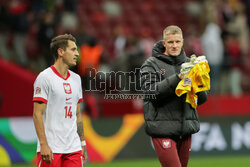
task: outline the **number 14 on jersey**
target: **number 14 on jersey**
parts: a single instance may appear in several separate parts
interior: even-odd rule
[[[70,117],[71,119],[72,115],[71,106],[66,106],[64,107],[65,111],[65,118]]]

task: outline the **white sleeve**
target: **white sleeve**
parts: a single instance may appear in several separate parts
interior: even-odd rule
[[[33,101],[39,101],[47,104],[48,95],[49,89],[49,84],[48,79],[44,76],[39,74],[34,83],[34,90],[33,97]]]
[[[82,88],[81,79],[79,75],[79,95],[78,93],[79,98],[78,103],[83,102],[82,92]]]

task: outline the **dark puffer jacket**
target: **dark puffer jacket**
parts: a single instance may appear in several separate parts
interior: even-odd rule
[[[147,134],[153,137],[177,137],[181,136],[190,135],[199,131],[200,127],[198,115],[196,110],[192,108],[189,103],[185,103],[186,95],[179,97],[175,94],[175,90],[180,80],[178,76],[180,72],[181,64],[188,61],[189,59],[185,54],[184,49],[179,56],[169,56],[162,53],[166,50],[165,49],[161,40],[154,45],[152,53],[152,57],[148,58],[144,63],[141,68],[141,75],[142,89],[146,95],[153,94],[156,96],[153,99],[152,96],[145,96],[149,98],[144,99],[144,103],[143,108],[144,112],[144,116],[146,124],[146,130]],[[198,105],[202,104],[207,100],[207,96],[208,92],[201,92],[197,94],[198,96]]]

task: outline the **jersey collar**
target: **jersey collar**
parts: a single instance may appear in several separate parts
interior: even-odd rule
[[[70,74],[68,70],[67,73],[67,77],[65,78],[59,73],[53,65],[51,66],[50,67],[55,74],[59,77],[65,80],[67,80],[70,76]]]

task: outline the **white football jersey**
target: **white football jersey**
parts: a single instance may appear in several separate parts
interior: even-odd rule
[[[46,109],[43,115],[43,120],[45,131],[46,137],[49,145],[53,153],[70,153],[81,150],[81,145],[80,138],[77,132],[76,116],[77,104],[83,101],[82,94],[81,80],[79,75],[69,70],[66,79],[61,76],[54,66],[51,66],[40,73],[36,79],[34,86],[34,92],[33,101],[39,101],[43,102],[47,104]],[[38,140],[37,147],[37,152],[40,152],[40,144]]]

